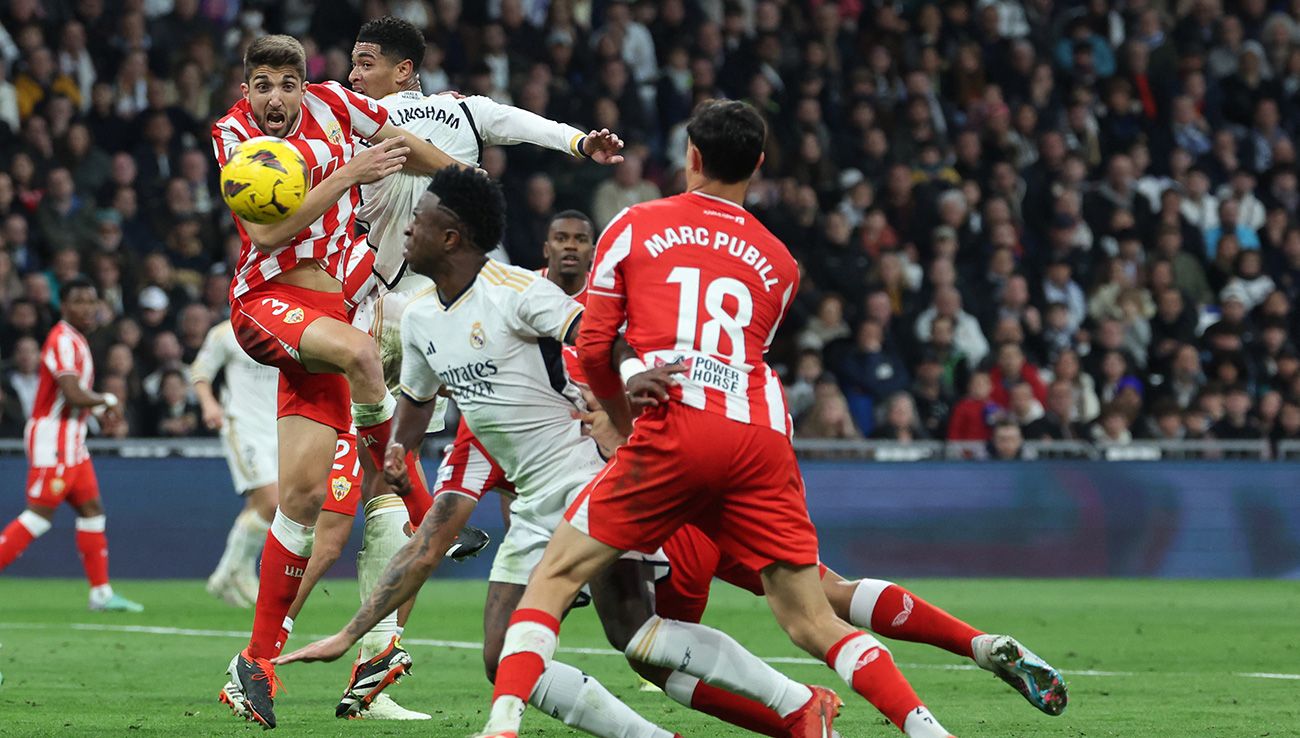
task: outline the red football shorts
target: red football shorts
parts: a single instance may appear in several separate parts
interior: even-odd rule
[[[817,535],[808,515],[802,480],[789,438],[768,428],[739,423],[718,414],[689,408],[674,402],[647,411],[637,419],[633,435],[569,508],[565,517],[581,531],[614,548],[652,553],[684,524],[695,524],[716,544],[720,552],[742,566],[758,571],[777,561],[797,566],[818,564]]]
[[[346,378],[340,374],[320,374],[308,372],[301,362],[299,351],[302,336],[307,327],[319,318],[331,318],[347,324],[348,320],[341,293],[316,291],[274,282],[269,282],[232,301],[231,324],[240,345],[255,361],[280,369],[278,417],[301,416],[334,428],[340,433],[347,433],[351,426],[350,391]]]
[[[669,564],[669,575],[655,583],[655,598],[656,612],[660,617],[694,623],[700,622],[708,602],[712,580],[716,578],[759,596],[766,596],[760,572],[741,564],[722,552],[710,538],[693,525],[686,525],[675,531],[663,545],[664,555]],[[824,577],[828,568],[819,563],[819,574]]]
[[[462,417],[459,423],[454,441],[447,449],[438,469],[436,481],[432,494],[435,498],[444,493],[458,494],[469,497],[477,502],[489,491],[498,488],[513,494],[515,486],[508,482],[504,471],[487,452],[470,430]]]
[[[53,508],[65,501],[72,505],[80,505],[98,498],[100,493],[97,479],[90,459],[71,466],[60,465],[53,467],[29,467],[27,482],[27,496],[29,504]]]
[[[362,499],[362,473],[358,453],[358,446],[355,433],[350,432],[339,435],[336,444],[336,455],[328,480],[322,510],[354,517]]]

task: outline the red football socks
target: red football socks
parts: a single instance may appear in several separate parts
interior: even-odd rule
[[[511,696],[527,702],[546,667],[546,662],[553,653],[558,636],[559,621],[549,613],[533,609],[518,609],[512,616],[504,640],[504,648],[507,654],[499,663],[494,687],[493,702],[504,696]],[[543,647],[549,652],[544,654],[536,649],[543,641],[549,641]]]
[[[253,628],[248,651],[252,658],[271,658],[278,654],[277,642],[283,646],[280,636],[285,616],[294,600],[306,568],[309,558],[291,553],[276,537],[273,529],[268,532],[263,553],[258,597],[256,604]]]
[[[696,686],[691,698],[691,708],[752,732],[780,738],[789,734],[781,716],[777,712],[758,702],[707,684],[701,681]]]
[[[407,493],[400,497],[408,512],[412,528],[417,528],[433,505],[433,499],[420,473],[419,462],[413,452],[407,451],[405,458],[406,469],[410,483],[410,487]]]
[[[87,579],[91,587],[97,587],[109,583],[108,566],[108,551],[106,535],[103,531],[86,530],[78,529],[75,535],[77,547]]]
[[[910,712],[923,704],[903,675],[896,667],[889,651],[870,635],[858,632],[847,636],[833,646],[826,655],[826,662],[851,686],[853,690],[873,705],[901,730]]]
[[[875,633],[889,638],[932,645],[964,657],[972,658],[972,640],[982,632],[895,584],[889,584],[878,595],[868,623],[854,623],[861,627],[868,627]],[[859,587],[870,586],[873,582],[869,580],[859,583]]]
[[[19,557],[36,537],[24,526],[20,520],[16,519],[8,524],[0,534],[0,570],[4,569]]]
[[[388,418],[374,425],[357,427],[358,444],[368,452],[377,470],[384,470],[386,451],[390,440],[393,420],[391,414]]]

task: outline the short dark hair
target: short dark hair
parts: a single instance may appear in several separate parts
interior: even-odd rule
[[[724,100],[714,100],[701,103],[686,126],[691,143],[701,152],[704,175],[729,184],[748,180],[759,164],[763,151],[767,132],[764,120],[752,106],[744,102]]]
[[[459,219],[463,226],[462,237],[471,242],[473,246],[485,253],[495,249],[500,242],[504,228],[506,206],[500,185],[485,174],[473,169],[450,166],[437,171],[433,176],[427,191],[438,196],[442,206],[452,211]]]
[[[68,299],[73,291],[80,289],[88,289],[97,292],[95,285],[88,278],[79,275],[64,282],[60,285],[58,293],[61,304]]]
[[[279,34],[274,34],[261,37],[253,41],[246,50],[244,57],[244,77],[246,82],[250,80],[253,72],[257,67],[284,68],[293,68],[302,82],[306,82],[306,52],[301,43],[295,37]]]
[[[372,43],[378,45],[382,54],[395,64],[407,59],[411,60],[416,70],[420,68],[424,60],[426,45],[423,33],[413,24],[403,19],[392,16],[385,16],[365,22],[359,31],[356,39],[356,43]]]
[[[596,229],[592,220],[586,213],[575,209],[568,209],[557,212],[553,215],[548,222],[548,228],[557,221],[563,219],[570,219],[579,220],[585,222],[594,234]]]

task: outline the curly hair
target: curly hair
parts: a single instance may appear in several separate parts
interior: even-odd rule
[[[423,63],[426,48],[424,35],[415,25],[405,20],[392,16],[384,16],[366,22],[361,28],[356,39],[357,43],[374,43],[380,47],[380,52],[395,64],[407,59],[411,60],[417,71]]]
[[[462,236],[476,248],[485,253],[492,251],[500,243],[505,223],[505,202],[500,185],[480,171],[452,166],[441,169],[433,175],[427,191],[438,196],[442,206],[454,213],[463,225]]]

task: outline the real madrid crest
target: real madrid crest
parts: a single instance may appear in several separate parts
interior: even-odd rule
[[[345,477],[341,476],[331,480],[331,491],[336,501],[342,501],[348,494],[352,487],[351,481]]]
[[[471,326],[470,341],[471,346],[475,349],[482,349],[486,343],[486,335],[480,322],[476,322]]]
[[[295,308],[287,313],[283,319],[283,322],[287,324],[295,324],[300,323],[304,320],[305,316],[304,312],[302,308]]]

